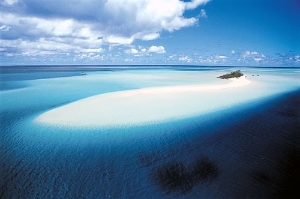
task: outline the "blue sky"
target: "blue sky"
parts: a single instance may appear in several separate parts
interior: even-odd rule
[[[169,0],[54,0],[1,0],[0,15],[0,53],[1,65],[58,64],[154,64],[224,65],[269,66],[300,66],[300,0],[193,0],[189,1]]]

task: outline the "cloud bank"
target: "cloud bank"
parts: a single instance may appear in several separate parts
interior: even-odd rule
[[[124,1],[114,0],[55,0],[51,1],[47,0],[5,0],[1,2],[0,13],[1,11],[0,24],[2,52],[8,54],[30,54],[39,53],[46,54],[63,53],[93,51],[104,51],[103,46],[108,45],[128,45],[137,40],[153,40],[159,38],[162,31],[172,32],[182,28],[192,26],[196,24],[198,20],[197,16],[187,18],[183,14],[188,10],[192,10],[208,2],[208,0],[194,0],[187,2],[176,0],[128,0]],[[165,50],[161,48],[151,47],[148,51],[163,53]]]

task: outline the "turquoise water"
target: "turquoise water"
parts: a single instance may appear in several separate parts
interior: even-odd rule
[[[290,107],[292,103],[299,103],[299,98],[294,97],[299,91],[299,69],[259,69],[247,68],[241,69],[252,82],[262,82],[260,90],[238,91],[250,97],[255,94],[251,101],[209,113],[164,122],[126,127],[77,129],[70,127],[49,126],[34,122],[35,118],[44,112],[77,100],[103,93],[149,87],[197,84],[220,84],[221,80],[214,77],[233,69],[229,68],[208,68],[188,69],[184,67],[161,69],[130,68],[90,71],[82,77],[78,71],[57,71],[53,68],[49,71],[30,72],[1,74],[0,108],[1,114],[1,193],[0,198],[219,198],[272,196],[268,194],[280,184],[276,179],[283,176],[276,170],[277,158],[271,155],[286,145],[290,148],[299,142],[287,143],[282,137],[293,138],[299,125],[299,112],[292,109],[286,114],[279,114],[282,108]],[[261,186],[261,180],[255,181],[258,177],[247,176],[254,170],[260,170],[257,175],[267,182]],[[258,166],[255,162],[263,157],[267,160]],[[274,107],[281,108],[279,112],[274,111]],[[269,169],[270,173],[259,174]],[[280,158],[285,154],[277,153]],[[269,178],[273,180],[269,187]],[[267,144],[270,149],[263,149]],[[264,190],[270,190],[267,194]]]

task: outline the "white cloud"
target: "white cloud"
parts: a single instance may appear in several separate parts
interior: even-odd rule
[[[5,25],[1,25],[3,26],[0,26],[0,31],[9,31],[11,27]]]
[[[203,56],[205,57],[200,56],[199,55],[198,60],[200,63],[212,65],[223,65],[227,63],[229,58],[228,56],[224,55],[214,54],[216,55]]]
[[[59,41],[62,39],[56,38],[41,38],[36,41],[28,41],[19,39],[15,40],[0,40],[0,42],[3,48],[8,49],[14,49],[15,53],[17,53],[23,55],[31,56],[32,55],[34,56],[38,54],[40,55],[45,54],[65,54],[71,52],[79,53],[82,52],[89,52],[100,53],[105,52],[103,48],[99,47],[99,43],[97,46],[97,41],[89,41],[77,39],[70,40],[70,43],[69,43],[65,41]],[[8,51],[6,54],[10,54]]]
[[[227,59],[228,57],[224,55],[217,55],[216,58],[219,59]]]
[[[133,48],[129,49],[128,49],[124,51],[125,53],[130,54],[139,54],[140,53],[137,49]]]
[[[133,59],[129,59],[127,58],[123,60],[125,61],[124,62],[128,63],[133,62]]]
[[[262,61],[262,58],[255,58],[256,57],[252,58],[255,59],[253,60],[257,62]]]
[[[191,2],[187,2],[186,5],[186,9],[194,9],[198,7],[200,5],[205,4],[211,0],[192,0]]]
[[[154,40],[158,38],[159,38],[160,34],[158,33],[153,33],[144,35],[142,34],[140,37],[139,34],[134,35],[136,36],[134,37],[139,38],[142,40],[146,40],[144,41],[150,40]]]
[[[248,50],[243,52],[242,51],[241,56],[243,59],[257,57],[264,57],[264,55],[255,51],[250,51]]]
[[[130,54],[137,56],[146,56],[151,54],[152,53],[161,54],[166,53],[165,48],[162,46],[152,46],[148,48],[148,49],[141,46],[139,46],[138,49],[137,49],[133,47],[129,49],[124,50],[125,53]]]
[[[205,18],[207,18],[207,15],[205,10],[203,9],[201,9],[200,13],[200,17]]]
[[[102,48],[98,48],[94,49],[90,48],[91,49],[83,49],[79,52],[90,53],[103,53],[105,50]]]
[[[164,47],[162,46],[151,46],[148,51],[148,52],[153,53],[159,53],[157,54],[165,53],[166,52]]]
[[[260,63],[265,60],[266,56],[263,54],[259,52],[255,51],[251,51],[247,50],[247,51],[242,52],[239,59],[237,60],[240,62],[252,64],[250,63]]]
[[[243,59],[247,58],[248,57],[252,54],[251,53],[250,51],[244,51],[241,55]]]
[[[124,44],[122,45],[127,44],[131,44],[134,40],[134,38],[132,37],[123,37],[110,35],[108,36],[103,37],[103,42],[107,43],[108,44],[114,44],[119,45]]]
[[[35,18],[24,18],[20,17],[19,20],[20,23],[24,23],[25,22],[29,24],[31,23],[34,27],[31,31],[36,31],[41,33],[45,33],[54,36],[69,36],[78,28],[76,27],[80,27],[80,24],[76,23],[75,21],[71,19],[63,20],[50,20]]]
[[[4,1],[0,3],[3,5],[7,5],[10,6],[18,2],[18,0],[3,0]]]
[[[117,45],[127,45],[138,39],[147,41],[156,39],[160,37],[161,32],[166,31],[171,32],[186,27],[195,25],[198,20],[197,16],[188,18],[184,16],[184,12],[189,9],[194,9],[208,2],[208,0],[193,0],[189,2],[185,2],[180,0],[128,0],[120,2],[119,0],[72,0],[74,1],[64,0],[56,1],[50,4],[48,0],[33,0],[27,1],[5,0],[0,3],[4,6],[0,9],[1,13],[0,24],[1,37],[3,46],[13,48],[20,52],[35,52],[37,43],[42,38],[51,43],[56,49],[58,53],[63,52],[67,49],[71,50],[86,49],[100,49],[102,45],[116,46]],[[164,47],[154,46],[146,51],[149,53],[165,53]],[[14,42],[8,40],[23,41],[27,44],[27,47],[13,46]],[[40,12],[44,10],[48,12]],[[45,42],[40,45],[45,45]]]
[[[0,29],[7,32],[1,34],[2,39],[1,40],[2,47],[9,49],[15,49],[15,53],[18,52],[24,55],[34,54],[36,53],[47,54],[64,53],[68,51],[73,52],[83,51],[91,49],[100,49],[101,45],[103,45],[103,40],[98,38],[99,33],[91,29],[88,24],[81,23],[72,19],[55,19],[49,20],[36,17],[27,17],[16,14],[7,14],[0,18],[0,23],[5,23],[9,25],[2,25]],[[6,39],[6,34],[8,37],[12,34],[8,31],[14,28],[14,33],[17,34],[15,39]]]
[[[146,51],[147,53],[147,49],[145,48],[140,46],[139,48],[141,52],[145,53]]]
[[[189,63],[193,61],[193,59],[188,56],[180,56],[178,60],[180,61],[187,62]]]

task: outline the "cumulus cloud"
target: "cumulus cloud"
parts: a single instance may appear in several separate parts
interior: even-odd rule
[[[241,66],[242,65],[249,66],[253,65],[266,66],[300,66],[300,55],[292,53],[293,52],[287,53],[277,53],[276,56],[270,55],[266,55],[258,51],[252,51],[248,50],[242,51],[236,50],[232,50],[225,54],[217,54],[201,53],[195,52],[197,53],[179,54],[171,54],[166,56],[166,62],[169,63],[176,64],[183,63],[207,65],[237,65]]]
[[[291,66],[296,65],[300,66],[300,55],[298,54],[295,55],[294,52],[290,51],[291,52],[281,53],[276,53],[276,56],[278,56],[272,59],[277,63],[280,63],[282,65],[286,65],[287,67],[287,65]]]
[[[151,52],[154,53],[160,53],[158,54],[165,53],[166,52],[164,47],[162,46],[151,46],[148,51],[151,53]]]
[[[226,64],[228,60],[229,57],[225,55],[213,54],[215,55],[203,56],[205,57],[200,56],[198,59],[200,63],[212,65],[219,65]]]
[[[103,44],[103,39],[98,39],[98,32],[92,29],[88,24],[84,24],[72,19],[55,19],[49,20],[42,18],[27,16],[23,16],[16,14],[5,14],[0,19],[1,27],[2,34],[0,35],[2,47],[6,48],[8,52],[14,49],[14,53],[19,52],[23,54],[38,53],[60,53],[70,51],[80,51],[86,49],[101,49],[101,45]]]
[[[133,54],[133,55],[137,54],[141,54],[142,53],[138,50],[134,48],[132,48],[130,49],[124,50],[125,53],[129,54]]]
[[[152,53],[161,54],[166,53],[165,48],[162,46],[152,46],[147,49],[147,48],[140,46],[139,46],[137,50],[135,47],[129,48],[131,49],[124,50],[125,53],[134,55],[135,56],[146,56],[151,54]]]
[[[28,0],[24,1],[12,0],[3,0],[0,9],[1,14],[0,23],[0,39],[2,45],[8,50],[13,48],[22,51],[26,50],[13,45],[21,40],[26,43],[28,48],[36,45],[39,40],[43,39],[54,45],[49,47],[52,49],[55,45],[58,51],[65,49],[73,50],[102,48],[103,45],[127,45],[136,40],[153,40],[159,38],[162,31],[172,32],[182,28],[195,25],[198,20],[197,16],[188,18],[183,15],[186,10],[194,9],[208,2],[208,0],[192,0],[188,2],[177,0],[125,0],[121,2],[118,0],[58,0]],[[165,53],[164,49],[158,46],[152,48],[147,50],[157,53]],[[30,52],[31,48],[25,51]],[[203,9],[204,14],[207,15]]]
[[[189,63],[193,61],[193,59],[188,56],[181,56],[177,59],[180,61]]]
[[[240,62],[249,63],[253,63],[253,61],[257,63],[258,63],[264,60],[266,56],[263,54],[255,51],[251,51],[247,50],[247,51],[242,52],[239,59],[237,60]]]
[[[216,58],[219,59],[227,59],[228,57],[224,55],[217,55]]]
[[[210,1],[208,0],[194,0],[190,2],[187,2],[186,4],[186,8],[189,9],[194,9],[198,7],[200,5],[205,4]]]

